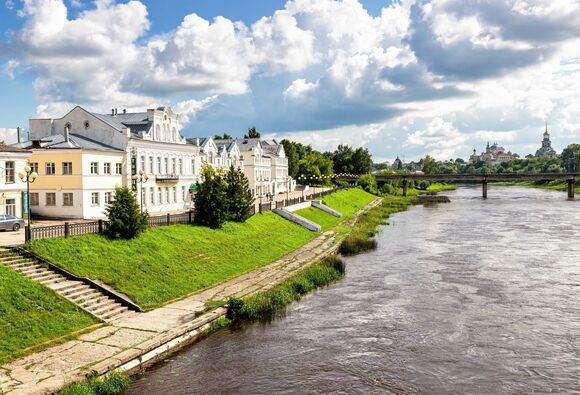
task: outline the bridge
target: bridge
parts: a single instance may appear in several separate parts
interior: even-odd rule
[[[542,181],[551,181],[558,180],[567,182],[568,199],[574,199],[574,187],[576,178],[580,176],[580,173],[506,173],[484,174],[434,174],[410,173],[408,174],[387,174],[375,175],[377,183],[381,184],[391,180],[401,180],[403,188],[403,196],[407,196],[407,186],[409,180],[419,180],[451,182],[474,181],[481,182],[482,186],[482,197],[487,199],[488,189],[488,182],[493,182]],[[335,179],[347,182],[352,183],[358,181],[358,176],[352,175],[337,175]]]

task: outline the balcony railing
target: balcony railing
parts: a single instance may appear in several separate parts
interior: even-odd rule
[[[156,175],[154,180],[158,183],[177,183],[179,180],[179,175],[177,174],[170,174],[166,175]]]

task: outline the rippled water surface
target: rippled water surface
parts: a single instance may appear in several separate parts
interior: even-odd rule
[[[256,324],[237,331],[224,330],[193,346],[152,369],[132,386],[128,394],[175,394],[210,393],[270,394],[319,393],[466,394],[580,393],[580,201],[567,201],[564,193],[527,188],[490,186],[489,199],[482,201],[479,188],[464,188],[448,193],[453,203],[428,207],[419,206],[395,215],[378,236],[379,248],[374,252],[347,259],[347,275],[343,281],[311,295],[290,307],[286,316],[268,324]]]

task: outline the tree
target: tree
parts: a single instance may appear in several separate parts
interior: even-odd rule
[[[232,139],[232,136],[226,133],[222,134],[224,135],[215,135],[214,138],[216,140],[228,140]]]
[[[202,170],[202,181],[199,185],[194,199],[195,209],[195,223],[206,226],[214,229],[221,228],[226,220],[228,216],[227,185],[221,172],[216,171],[212,166],[205,165]]]
[[[297,179],[298,175],[298,165],[299,161],[305,158],[309,154],[313,151],[310,145],[304,145],[300,143],[284,139],[280,142],[284,147],[285,154],[288,159],[289,174],[292,178]]]
[[[230,166],[225,178],[227,184],[226,195],[228,206],[228,218],[233,221],[238,222],[243,222],[251,216],[251,207],[254,200],[251,191],[249,187],[249,183],[247,178],[241,169]]]
[[[260,138],[261,136],[259,132],[257,131],[255,126],[252,127],[248,129],[248,133],[244,135],[244,138]]]
[[[352,166],[354,174],[363,174],[370,173],[372,169],[372,158],[367,148],[358,147],[354,152],[352,156]]]
[[[128,187],[116,187],[114,198],[106,207],[105,211],[110,222],[110,226],[108,232],[109,236],[113,238],[118,238],[131,239],[136,237],[146,229],[148,216],[147,212],[141,213],[139,205],[134,194]]]
[[[314,151],[306,156],[305,158],[300,160],[298,164],[298,173],[299,181],[308,185],[315,185],[326,184],[332,174],[333,162],[325,158],[320,152]]]
[[[562,151],[561,158],[562,164],[568,172],[576,172],[580,171],[580,144],[570,144]]]
[[[378,194],[377,186],[377,182],[375,177],[372,174],[368,173],[368,174],[361,175],[357,181],[357,185],[361,187],[364,190],[369,193],[376,194]]]
[[[334,173],[340,174],[343,173],[353,173],[353,158],[354,152],[350,146],[341,144],[337,148],[332,155]]]
[[[426,174],[433,174],[437,173],[438,167],[438,165],[435,159],[427,155],[427,156],[421,159],[422,169],[422,171]]]

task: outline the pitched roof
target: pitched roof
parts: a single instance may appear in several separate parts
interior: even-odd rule
[[[66,141],[65,136],[61,134],[48,136],[40,141],[40,149],[81,149],[105,151],[123,152],[123,150],[110,146],[83,136],[71,133],[69,136],[69,141]],[[33,148],[33,141],[28,141],[18,145],[29,149]]]
[[[24,149],[14,146],[6,145],[4,144],[0,144],[0,152],[20,153],[24,153],[31,152]]]
[[[115,115],[106,114],[90,113],[99,119],[120,131],[125,127],[129,127],[133,135],[138,136],[140,132],[146,132],[152,127],[152,121],[149,120],[147,112],[139,112],[137,113],[123,113]]]

